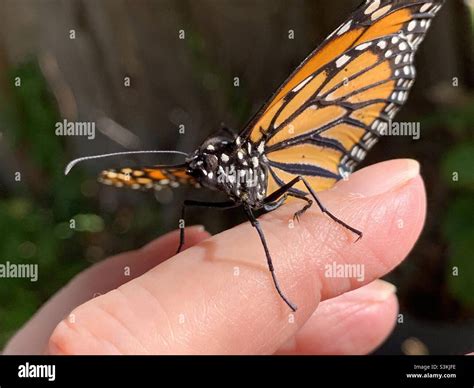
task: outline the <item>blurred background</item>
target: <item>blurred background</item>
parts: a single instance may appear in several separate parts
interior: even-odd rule
[[[238,130],[289,74],[359,4],[360,0],[319,1],[315,0],[129,0],[0,0],[0,263],[39,263],[39,280],[0,279],[0,347],[53,294],[81,270],[107,256],[134,249],[161,234],[176,228],[183,198],[219,200],[216,193],[183,189],[162,191],[157,195],[116,189],[98,185],[95,177],[102,168],[177,161],[167,157],[114,158],[81,164],[65,177],[62,170],[70,159],[91,154],[142,149],[173,149],[189,152],[222,124]],[[393,334],[376,354],[460,354],[474,349],[474,67],[473,0],[448,0],[417,55],[418,78],[405,109],[396,117],[398,121],[421,121],[421,138],[384,137],[370,153],[365,165],[393,158],[415,158],[421,162],[428,193],[428,219],[422,236],[408,259],[386,278],[398,286],[401,316]],[[189,213],[188,225],[202,222],[213,234],[244,220],[239,211],[201,211]],[[92,141],[83,136],[55,136],[55,123],[65,120],[96,123],[96,136]],[[77,224],[75,229],[70,228],[71,219]]]

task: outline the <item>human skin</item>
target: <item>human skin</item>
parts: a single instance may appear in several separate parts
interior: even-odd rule
[[[331,220],[314,205],[294,225],[289,221],[302,204],[297,200],[259,218],[267,240],[280,284],[286,294],[299,308],[294,314],[277,295],[267,268],[263,248],[256,232],[248,222],[211,237],[202,227],[191,227],[186,230],[186,250],[174,256],[179,232],[171,232],[140,249],[109,258],[78,275],[43,306],[27,324],[13,337],[4,349],[4,354],[318,354],[367,354],[381,344],[394,327],[398,308],[394,286],[379,279],[403,261],[414,245],[422,229],[426,211],[426,197],[418,163],[412,160],[399,159],[373,165],[352,174],[349,180],[339,182],[333,189],[319,193],[320,199],[333,214],[364,233],[363,238],[355,243],[356,236]],[[329,278],[325,276],[325,264],[363,264],[366,278],[361,282],[354,278]],[[130,276],[123,275],[126,267],[130,268]]]

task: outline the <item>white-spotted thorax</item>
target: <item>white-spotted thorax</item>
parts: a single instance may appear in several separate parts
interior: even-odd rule
[[[204,187],[225,192],[233,201],[247,204],[253,208],[262,207],[266,194],[268,175],[267,160],[264,154],[264,142],[256,147],[250,142],[237,137],[233,139],[222,136],[214,136],[206,140],[187,160],[190,175],[196,178]]]

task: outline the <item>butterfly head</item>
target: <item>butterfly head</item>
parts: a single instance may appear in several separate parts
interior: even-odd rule
[[[203,186],[213,189],[218,189],[218,184],[217,180],[222,162],[222,157],[229,147],[229,141],[221,137],[212,137],[207,140],[193,153],[188,157],[187,161],[189,168],[189,174],[196,178]]]
[[[253,206],[257,205],[264,199],[266,191],[267,173],[265,158],[262,152],[248,143],[242,143],[238,141],[217,136],[209,139],[189,157],[187,162],[189,167],[188,174],[194,177],[203,186],[211,189],[225,192],[231,199],[252,204]]]

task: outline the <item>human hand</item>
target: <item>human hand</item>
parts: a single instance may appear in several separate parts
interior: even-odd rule
[[[6,354],[199,354],[363,354],[372,351],[385,339],[394,326],[397,312],[397,302],[394,286],[378,279],[398,265],[408,254],[418,237],[424,222],[426,207],[425,191],[417,163],[410,160],[393,160],[368,167],[354,173],[348,181],[341,181],[331,190],[319,193],[321,200],[332,213],[352,226],[364,232],[364,237],[356,243],[353,235],[324,215],[313,205],[291,229],[289,221],[302,204],[297,200],[259,218],[274,261],[277,276],[284,291],[300,308],[293,314],[275,291],[258,235],[248,222],[212,237],[199,226],[186,229],[186,250],[174,256],[178,241],[178,232],[170,232],[138,250],[118,255],[93,266],[77,276],[40,309],[37,313],[11,340],[4,350]],[[358,264],[364,268],[364,280],[360,282],[354,278],[330,278],[325,276],[326,268],[334,262],[341,264]],[[130,267],[130,276],[124,276],[126,267]]]

